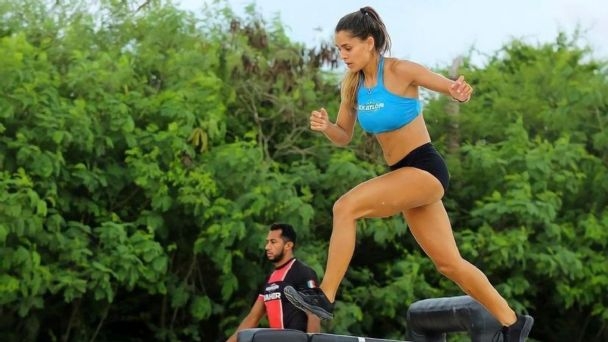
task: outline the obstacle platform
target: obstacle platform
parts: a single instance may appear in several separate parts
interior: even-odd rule
[[[501,327],[500,323],[480,304],[469,296],[457,296],[440,298],[426,299],[415,302],[409,307],[406,315],[407,325],[406,341],[402,341],[321,333],[308,334],[297,330],[260,328],[243,330],[238,333],[237,342],[409,342],[446,342],[447,334],[452,332],[468,332],[472,342],[483,342],[492,341],[496,333]]]
[[[408,342],[406,341],[402,341],[383,339],[374,338],[366,337],[359,337],[342,335],[324,334],[311,334],[309,342]]]
[[[237,334],[237,342],[280,342],[284,341],[301,342],[309,342],[309,336],[308,334],[298,330],[284,329],[257,328],[255,329],[244,329]]]
[[[255,329],[246,329],[239,332],[237,336],[237,342],[408,342],[406,341],[401,341],[364,337],[360,337],[322,333],[314,333],[308,334],[300,331],[287,329],[284,330],[280,329],[257,328]]]
[[[440,298],[426,299],[415,302],[409,307],[406,315],[408,330],[408,337],[414,342],[446,342],[446,333],[455,332],[468,332],[472,342],[483,342],[492,341],[497,331],[501,329],[501,324],[479,303],[469,296],[457,296]]]

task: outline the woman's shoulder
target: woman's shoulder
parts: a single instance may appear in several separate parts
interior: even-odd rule
[[[385,63],[386,65],[390,70],[399,72],[400,71],[406,71],[423,67],[422,65],[416,62],[409,60],[405,59],[401,59],[393,57],[385,57]]]
[[[385,71],[387,70],[391,73],[400,78],[406,77],[410,77],[423,67],[415,62],[408,60],[404,59],[400,59],[392,57],[387,57],[389,58],[385,58],[385,62],[386,66]]]

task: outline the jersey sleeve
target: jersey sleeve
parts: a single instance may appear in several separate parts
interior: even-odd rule
[[[299,289],[314,288],[319,286],[318,277],[316,273],[312,268],[307,265],[302,263],[298,279],[296,284]]]

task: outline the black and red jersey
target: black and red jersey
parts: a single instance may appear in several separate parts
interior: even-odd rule
[[[275,269],[266,280],[266,284],[262,288],[257,300],[263,300],[265,306],[270,328],[293,329],[300,330],[306,332],[307,326],[307,317],[306,313],[292,305],[285,296],[283,291],[286,286],[290,285],[297,289],[312,288],[317,286],[318,280],[316,273],[309,266],[294,258]]]

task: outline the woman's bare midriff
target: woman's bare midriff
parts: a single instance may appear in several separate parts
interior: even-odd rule
[[[384,158],[388,165],[393,165],[402,159],[416,148],[431,141],[430,136],[426,127],[422,113],[410,123],[394,131],[377,134],[376,137],[382,149],[384,156]]]

